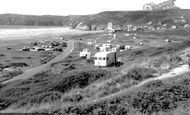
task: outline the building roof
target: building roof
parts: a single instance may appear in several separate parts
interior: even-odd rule
[[[113,53],[115,52],[99,52],[97,53],[96,53],[94,57],[106,57],[108,54]]]

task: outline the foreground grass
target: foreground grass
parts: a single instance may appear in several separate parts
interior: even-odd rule
[[[155,77],[154,75],[157,71],[153,69],[140,66],[127,70],[129,71],[125,74],[120,74],[116,67],[109,70],[105,68],[99,69],[91,66],[81,65],[79,68],[75,66],[83,63],[84,59],[80,59],[72,55],[77,55],[75,52],[62,62],[52,64],[52,68],[57,65],[65,66],[69,64],[65,69],[59,70],[62,72],[55,74],[51,71],[44,72],[36,75],[30,79],[18,81],[0,87],[0,105],[2,110],[11,107],[15,110],[26,106],[30,108],[45,104],[49,104],[57,102],[62,106],[42,109],[41,110],[35,109],[30,112],[40,112],[50,113],[73,114],[127,114],[131,115],[140,114],[151,114],[155,113],[164,112],[168,113],[173,112],[174,109],[178,109],[184,105],[184,102],[188,102],[190,97],[189,91],[190,93],[189,84],[190,84],[189,73],[180,76],[175,79],[170,78],[170,79],[163,81],[156,81],[150,82],[144,85],[133,90],[127,90],[126,93],[121,94],[117,93],[138,84],[142,81],[150,78]],[[166,49],[160,51],[158,48],[158,54],[166,53],[172,49],[173,45],[170,47],[166,47]],[[178,45],[183,49],[189,46],[189,42],[184,42],[180,43],[187,46]],[[117,94],[114,96],[102,100],[100,99],[106,96],[108,96],[111,94]],[[152,56],[153,52],[148,52],[149,50],[142,54],[148,54],[148,56]],[[82,50],[81,49],[86,46],[79,45],[76,51]],[[174,51],[174,53],[178,51],[177,47]]]

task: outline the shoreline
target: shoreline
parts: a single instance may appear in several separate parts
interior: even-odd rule
[[[95,33],[104,32],[102,31],[89,31],[73,29],[68,28],[64,27],[56,27],[54,28],[18,28],[14,29],[14,28],[9,29],[9,28],[4,29],[0,29],[0,40],[6,41],[9,40],[17,40],[28,39],[32,39],[34,36],[36,40],[37,36],[38,37],[55,36],[56,37],[63,35],[67,35],[82,34],[91,33]]]

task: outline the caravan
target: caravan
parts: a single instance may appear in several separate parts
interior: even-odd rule
[[[117,62],[116,52],[99,52],[95,54],[94,59],[94,65],[97,66],[108,66]]]

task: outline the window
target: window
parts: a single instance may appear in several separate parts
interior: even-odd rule
[[[97,57],[93,58],[96,60],[97,60]]]
[[[107,60],[109,60],[109,57],[107,57]]]
[[[99,57],[99,60],[102,60],[102,57]]]
[[[106,60],[105,56],[103,59],[104,60]]]

